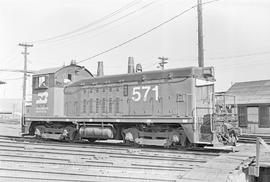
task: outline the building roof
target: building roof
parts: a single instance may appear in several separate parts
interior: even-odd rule
[[[34,75],[38,75],[49,74],[55,73],[59,71],[64,68],[71,67],[69,66],[73,66],[86,70],[90,75],[94,76],[90,73],[90,71],[85,68],[85,67],[74,64],[71,64],[67,66],[62,66],[58,67],[48,68],[36,71],[35,73],[34,71]]]
[[[33,73],[36,75],[46,74],[55,73],[63,67],[55,67],[53,68],[48,68],[39,70]]]
[[[240,82],[238,82],[232,85],[232,87],[228,90],[226,94],[232,95],[236,96],[236,103],[239,104],[255,104],[270,103],[270,80],[262,80],[258,81]]]

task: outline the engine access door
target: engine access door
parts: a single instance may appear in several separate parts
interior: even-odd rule
[[[213,138],[212,137],[212,117],[214,105],[214,86],[213,82],[211,82],[203,80],[196,79],[195,93],[196,97],[196,128],[197,136],[200,142],[212,142]]]

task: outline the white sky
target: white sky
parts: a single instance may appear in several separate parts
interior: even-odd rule
[[[23,42],[29,42],[52,37],[70,32],[83,26],[88,25],[132,2],[133,6],[126,8],[118,14],[85,29],[62,41],[48,41],[44,43],[33,42],[34,47],[29,49],[30,53],[28,67],[31,71],[51,67],[61,66],[65,64],[69,64],[72,59],[79,61],[94,55],[121,43],[142,33],[178,14],[196,4],[197,0],[62,0],[0,0],[0,69],[23,69],[23,55],[19,54],[24,50],[17,44]],[[232,82],[266,79],[270,79],[270,0],[220,0],[203,6],[203,16],[205,59],[205,66],[215,66],[216,78],[216,91],[223,91],[228,89]],[[164,56],[170,58],[166,68],[197,66],[197,13],[194,9],[154,31],[132,42],[91,60],[81,63],[93,73],[96,74],[97,61],[103,61],[105,74],[127,73],[127,56],[133,56],[136,63],[142,63],[144,70],[157,69],[157,57]],[[22,79],[12,80],[16,78],[22,78],[21,73],[0,72],[0,80],[6,81],[7,85],[0,85],[0,98],[21,98],[22,92]],[[129,15],[117,21],[114,20],[126,15]]]

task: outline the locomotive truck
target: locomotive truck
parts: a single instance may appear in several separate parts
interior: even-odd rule
[[[52,70],[42,71],[33,75],[33,84],[32,107],[29,113],[25,117],[22,123],[22,133],[25,135],[34,135],[40,138],[49,138],[72,141],[85,140],[92,142],[96,140],[122,140],[126,143],[141,145],[155,145],[167,147],[174,145],[185,146],[214,144],[215,138],[215,131],[213,131],[214,93],[214,71],[213,67],[194,67],[178,68],[162,70],[135,72],[133,67],[133,60],[129,60],[129,73],[125,74],[111,75],[101,75],[94,77],[86,68],[73,64]]]

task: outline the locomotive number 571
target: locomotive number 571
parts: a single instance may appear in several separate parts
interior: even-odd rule
[[[142,98],[142,94],[143,96],[143,101],[147,101],[147,98],[149,94],[149,92],[154,92],[155,94],[155,100],[158,100],[158,85],[154,86],[144,86],[134,87],[132,93],[132,100],[136,102],[140,101]]]

